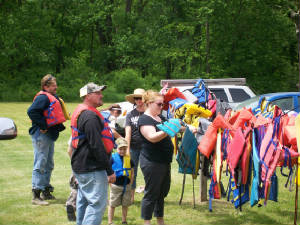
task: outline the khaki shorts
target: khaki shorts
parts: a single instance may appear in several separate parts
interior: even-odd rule
[[[109,205],[112,207],[116,207],[121,205],[124,206],[130,206],[131,204],[131,185],[126,185],[126,190],[122,197],[123,189],[125,187],[112,184],[111,183],[110,190],[110,198]]]

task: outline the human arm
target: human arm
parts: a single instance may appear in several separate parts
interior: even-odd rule
[[[69,145],[67,151],[68,154],[71,159],[73,151],[73,150],[71,146],[72,145]]]
[[[126,126],[125,129],[125,140],[126,140],[128,145],[127,150],[127,154],[130,154],[130,150],[131,136],[131,126]]]
[[[30,107],[28,108],[27,113],[33,124],[35,124],[39,127],[41,132],[44,133],[46,133],[47,129],[47,125],[45,116],[43,115],[45,108],[46,110],[49,106],[50,102],[47,96],[45,95],[40,95],[38,96],[37,96]]]
[[[157,132],[154,126],[150,125],[144,125],[140,127],[140,131],[143,136],[149,141],[153,143],[159,142],[160,141],[169,135],[166,134],[168,133],[162,132],[164,131],[159,131]]]
[[[82,112],[78,120],[82,127],[79,127],[80,130],[83,130],[83,132],[88,143],[89,149],[93,156],[96,158],[97,162],[100,162],[106,169],[108,177],[109,176],[113,174],[113,172],[109,158],[109,156],[106,152],[106,149],[103,143],[102,139],[101,132],[104,128],[104,124],[101,120],[94,112],[88,110],[83,112]]]
[[[130,188],[132,186],[134,179],[134,168],[131,168],[131,175],[130,184]]]
[[[72,136],[71,136],[68,141],[68,145],[67,152],[70,158],[72,157],[73,150],[72,147]]]

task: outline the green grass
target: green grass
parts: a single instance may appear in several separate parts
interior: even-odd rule
[[[15,140],[0,141],[0,225],[50,225],[72,224],[67,219],[64,206],[69,193],[68,180],[71,172],[70,161],[66,152],[67,146],[67,141],[70,135],[69,120],[66,124],[67,129],[60,134],[60,137],[55,144],[55,166],[51,182],[55,189],[54,193],[57,199],[52,201],[50,206],[40,207],[31,204],[31,178],[33,159],[33,153],[31,139],[28,133],[28,129],[30,126],[30,121],[25,112],[31,103],[0,103],[0,117],[9,117],[13,119],[17,125],[18,129],[18,136]],[[185,192],[182,205],[178,205],[181,191],[182,175],[177,173],[178,167],[174,158],[172,166],[172,180],[170,193],[166,199],[165,208],[165,218],[167,224],[184,224],[188,225],[193,224],[211,224],[215,225],[232,224],[241,224],[245,225],[256,224],[276,224],[280,225],[293,223],[294,213],[294,201],[295,191],[289,192],[284,186],[285,179],[278,172],[279,182],[279,192],[278,203],[268,201],[267,207],[255,207],[251,208],[249,204],[244,205],[242,213],[234,209],[233,205],[224,199],[213,201],[213,212],[208,212],[208,202],[201,203],[198,201],[199,197],[199,179],[195,180],[196,208],[193,210],[192,201],[192,186],[191,177],[187,175],[187,180]],[[144,224],[140,217],[140,203],[142,198],[142,194],[136,194],[136,203],[129,208],[128,217],[129,224]],[[118,207],[115,214],[115,224],[121,224],[121,214],[120,207]],[[143,177],[139,169],[138,181],[138,185],[143,185]],[[76,104],[66,104],[71,112],[75,108]],[[226,187],[228,178],[223,175],[224,186]],[[102,224],[107,224],[107,214],[106,212]]]

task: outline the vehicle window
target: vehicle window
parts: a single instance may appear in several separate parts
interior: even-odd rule
[[[228,99],[226,94],[224,90],[224,89],[217,88],[213,89],[215,88],[210,88],[209,90],[214,93],[217,98],[226,102],[228,102]]]
[[[276,105],[280,107],[283,111],[288,110],[292,110],[294,108],[293,99],[292,97],[285,97],[287,98],[283,98],[272,101],[272,105]]]
[[[229,88],[229,91],[232,97],[234,103],[235,102],[241,102],[250,98],[251,96],[246,93],[243,89]]]

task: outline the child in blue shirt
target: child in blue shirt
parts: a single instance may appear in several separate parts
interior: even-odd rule
[[[131,186],[133,181],[134,173],[133,167],[134,167],[132,160],[130,160],[130,156],[126,154],[126,152],[128,145],[127,141],[121,137],[116,140],[117,148],[117,152],[112,154],[111,161],[112,165],[112,169],[114,170],[116,177],[116,182],[110,185],[110,196],[108,212],[108,224],[112,225],[114,216],[115,207],[122,205],[122,224],[127,224],[126,218],[127,218],[128,207],[131,205]]]

